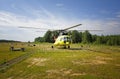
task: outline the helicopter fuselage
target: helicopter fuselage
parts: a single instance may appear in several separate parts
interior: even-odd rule
[[[69,35],[60,35],[62,36],[58,36],[58,37],[55,41],[54,46],[62,46],[67,47],[65,46],[70,46],[71,42],[71,39]]]

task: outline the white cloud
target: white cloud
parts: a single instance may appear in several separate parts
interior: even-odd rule
[[[120,14],[116,16],[118,17],[119,18],[120,18]]]
[[[115,13],[117,18],[120,18],[120,12],[117,12]]]
[[[82,26],[85,28],[83,29],[88,29],[93,30],[91,29],[96,30],[104,30],[100,32],[91,32],[95,34],[100,34],[101,36],[101,34],[105,35],[114,34],[120,34],[120,30],[119,32],[120,28],[120,24],[119,21],[109,21],[105,20],[107,21],[103,20],[83,20],[83,24],[86,24]]]
[[[42,8],[42,11],[44,15],[41,16],[46,16],[48,17],[44,17],[40,18],[41,14],[35,16],[39,16],[37,17],[39,18],[31,19],[25,16],[21,16],[16,14],[4,11],[0,11],[0,30],[1,30],[8,35],[3,36],[5,35],[3,33],[2,37],[0,39],[4,38],[9,39],[13,39],[17,40],[16,39],[24,41],[27,41],[29,37],[30,42],[31,41],[33,41],[35,37],[39,36],[43,36],[43,33],[34,32],[36,31],[40,31],[40,29],[37,30],[33,29],[23,29],[17,28],[20,26],[26,27],[30,27],[43,28],[54,29],[58,29],[62,28],[59,26],[63,26],[67,24],[64,23],[68,23],[64,21],[55,17],[53,14],[46,10]],[[10,29],[12,29],[17,30],[15,34],[12,34],[8,32],[12,32],[14,31]],[[27,38],[23,38],[26,36],[27,36]],[[18,29],[19,29],[21,30],[19,31]]]
[[[110,14],[111,12],[107,10],[101,10],[100,13],[105,14]]]
[[[57,3],[56,5],[57,7],[61,7],[65,5],[61,3]]]
[[[4,11],[0,11],[0,31],[4,32],[3,33],[0,38],[1,40],[2,38],[9,39],[25,41],[33,41],[35,37],[42,36],[43,36],[45,32],[44,33],[42,32],[38,33],[40,32],[34,32],[37,31],[42,31],[39,29],[22,29],[18,28],[19,26],[28,27],[44,28],[53,29],[63,29],[76,24],[80,23],[84,24],[81,26],[74,29],[81,30],[103,30],[103,32],[93,32],[91,33],[102,34],[120,34],[120,25],[119,21],[115,19],[109,20],[111,19],[107,20],[102,20],[86,19],[77,19],[65,18],[62,16],[55,16],[54,14],[47,10],[43,8],[39,9],[41,10],[35,10],[31,9],[33,10],[27,13],[30,13],[34,16],[36,16],[36,18],[30,18],[26,16],[19,15],[12,13]]]

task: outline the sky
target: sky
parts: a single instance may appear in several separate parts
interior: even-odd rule
[[[120,0],[0,0],[0,39],[15,40],[28,42],[26,41],[34,41],[35,38],[40,36],[41,37],[45,35],[46,29],[54,30],[55,29],[62,29],[78,24],[82,24],[82,26],[77,27],[72,30],[103,30],[101,31],[92,31],[89,33],[100,35],[109,35],[120,34]],[[35,29],[19,28],[20,26],[23,27],[29,27],[42,28],[40,29]]]

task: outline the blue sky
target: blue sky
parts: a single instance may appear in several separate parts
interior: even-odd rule
[[[94,34],[105,35],[116,34],[120,34],[120,0],[0,0],[0,39],[7,39],[25,41],[34,41],[34,38],[39,36],[43,36],[45,32],[43,32],[43,30],[39,29],[26,29],[18,28],[19,26],[30,27],[42,28],[55,29],[61,29],[66,28],[73,25],[81,23],[84,24],[81,26],[74,29],[87,30],[95,30],[93,29],[100,30],[104,30],[101,32],[90,32]],[[35,32],[37,31],[41,31],[42,32]]]

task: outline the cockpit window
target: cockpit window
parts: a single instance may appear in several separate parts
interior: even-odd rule
[[[70,37],[64,37],[64,41],[70,41]]]
[[[66,41],[70,42],[71,41],[70,37],[64,37],[59,39],[61,40],[59,41]]]

